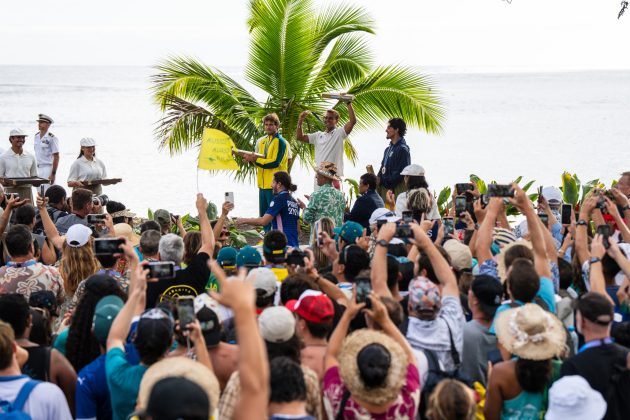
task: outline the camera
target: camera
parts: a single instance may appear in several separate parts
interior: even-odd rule
[[[306,253],[297,248],[295,248],[287,255],[286,260],[286,264],[289,265],[293,265],[300,266],[304,267],[305,263],[304,262],[304,258],[308,256],[307,255]]]
[[[105,194],[100,194],[102,195],[93,195],[92,199],[93,205],[100,206],[106,206],[109,201],[109,197]]]

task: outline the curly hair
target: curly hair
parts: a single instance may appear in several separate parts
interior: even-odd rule
[[[88,242],[84,246],[78,247],[71,247],[65,242],[63,243],[62,254],[59,266],[59,271],[64,281],[64,286],[65,292],[69,295],[74,294],[80,282],[85,279],[94,274],[98,271],[100,265],[93,252],[93,240],[91,237]]]
[[[104,275],[93,275],[86,280],[85,287],[85,292],[79,301],[73,314],[66,345],[66,356],[74,368],[77,373],[81,368],[90,363],[100,355],[100,346],[97,340],[92,333],[92,326],[95,308],[99,300],[104,297],[110,295],[115,295],[126,301],[126,295],[115,280],[111,277]]]
[[[202,240],[201,233],[197,231],[193,231],[186,234],[184,238],[184,252],[183,261],[186,265],[190,265],[197,254],[202,245]]]

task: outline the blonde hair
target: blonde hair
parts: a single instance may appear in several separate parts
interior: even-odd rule
[[[314,258],[314,266],[319,269],[327,266],[331,263],[328,258],[321,250],[317,244],[317,239],[313,233],[312,237],[311,248],[313,250]],[[329,217],[323,217],[319,220],[320,224],[320,232],[326,232],[332,239],[333,235],[333,230],[335,226],[334,221]]]
[[[59,266],[59,271],[64,281],[64,286],[66,294],[71,295],[75,293],[78,286],[81,281],[96,273],[100,265],[93,252],[93,240],[91,237],[86,244],[80,247],[71,247],[65,242],[63,243],[62,254]]]
[[[278,115],[275,113],[269,113],[271,114],[267,114],[263,119],[263,125],[264,123],[265,122],[273,122],[278,128],[280,125],[280,121]]]
[[[412,190],[407,193],[407,210],[417,210],[424,213],[428,213],[432,209],[433,200],[431,195],[426,188],[417,188]]]
[[[0,370],[4,370],[11,365],[13,358],[13,352],[14,354],[13,346],[15,339],[14,332],[10,324],[0,321]]]
[[[475,419],[476,409],[476,403],[474,399],[472,391],[460,382],[452,379],[443,379],[434,389],[429,398],[427,412],[427,417],[433,420],[471,420]]]

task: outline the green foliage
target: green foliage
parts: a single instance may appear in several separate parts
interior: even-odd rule
[[[341,113],[340,124],[345,124],[348,118],[346,105],[339,103],[331,103],[320,98],[323,92],[344,91],[355,95],[354,106],[358,121],[357,128],[382,126],[384,120],[396,116],[404,118],[408,125],[432,133],[440,133],[444,119],[444,109],[433,82],[413,68],[398,66],[375,66],[367,36],[374,33],[374,21],[362,7],[340,3],[317,9],[312,0],[250,0],[247,25],[250,35],[249,59],[245,71],[245,78],[265,94],[261,103],[241,85],[221,71],[188,57],[172,57],[157,65],[152,81],[153,97],[163,114],[154,131],[161,148],[175,154],[199,146],[204,127],[216,128],[230,135],[238,149],[252,150],[257,137],[263,135],[261,117],[273,111],[280,117],[282,134],[290,143],[295,161],[306,167],[313,163],[313,146],[300,142],[295,137],[298,116],[304,109],[321,116],[332,106]],[[234,175],[239,179],[253,179],[254,168],[236,157],[240,170]],[[320,119],[310,115],[305,121],[305,129],[310,132],[324,128]],[[352,162],[356,162],[357,152],[350,140],[345,140],[345,154]]]
[[[437,199],[437,203],[439,214],[442,215],[446,214],[451,203],[448,201],[451,196],[451,188],[449,187],[444,187],[440,192]]]
[[[346,178],[345,177],[344,182],[348,184],[350,188],[348,190],[348,196],[346,200],[346,208],[351,209],[352,205],[356,198],[360,196],[359,187],[359,183],[355,180],[350,178]]]
[[[570,173],[564,172],[561,177],[562,183],[561,189],[563,192],[563,200],[567,203],[571,203],[574,207],[582,203],[585,198],[589,195],[590,191],[594,188],[604,189],[605,188],[604,184],[599,182],[599,179],[592,180],[582,184],[576,173],[572,175]]]

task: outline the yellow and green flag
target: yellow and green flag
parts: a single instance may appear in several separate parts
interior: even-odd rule
[[[232,150],[235,146],[232,139],[225,133],[216,129],[209,128],[205,128],[202,137],[202,144],[200,150],[198,162],[198,168],[208,170],[238,170],[238,166],[232,155]]]

